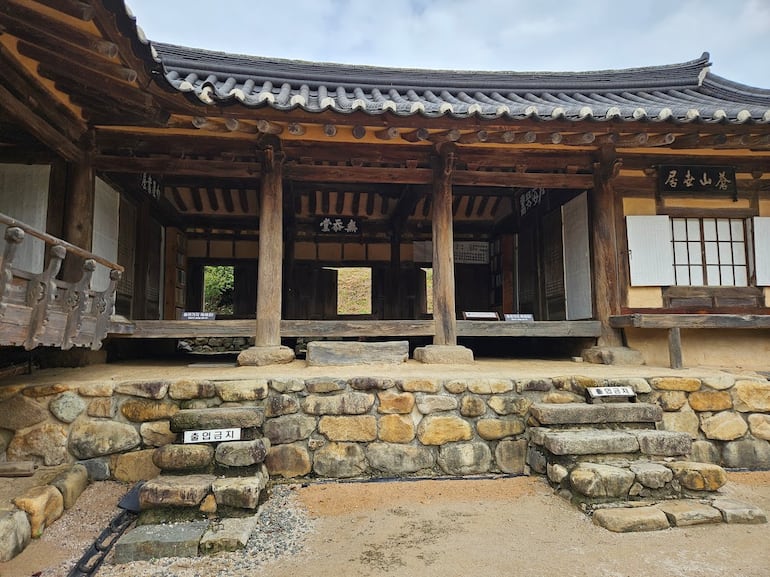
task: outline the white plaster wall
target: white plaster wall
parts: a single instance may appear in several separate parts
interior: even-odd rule
[[[45,232],[46,227],[50,165],[34,165],[0,164],[0,212],[39,230]],[[14,263],[14,267],[39,274],[43,269],[45,244],[43,241],[27,236],[18,251]],[[0,224],[0,234],[5,235],[5,226]]]
[[[118,193],[102,180],[97,178],[95,184],[94,213],[92,252],[112,262],[117,262],[118,248],[119,216],[120,197]],[[109,269],[98,264],[93,276],[91,285],[94,290],[105,290],[109,284]]]

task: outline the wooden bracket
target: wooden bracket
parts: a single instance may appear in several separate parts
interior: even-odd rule
[[[23,230],[17,227],[8,227],[5,233],[5,246],[3,254],[0,258],[0,318],[2,318],[8,305],[3,302],[6,295],[10,290],[13,276],[12,270],[12,266],[17,250],[26,235]]]
[[[83,273],[79,281],[67,290],[66,299],[66,303],[67,319],[61,349],[66,350],[71,349],[73,345],[78,344],[78,337],[80,333],[82,324],[82,319],[89,301],[89,289],[92,276],[96,266],[94,259],[87,259],[83,265]]]
[[[28,335],[24,343],[25,350],[31,350],[39,344],[39,337],[42,333],[48,320],[48,311],[56,296],[57,284],[55,278],[59,272],[67,251],[63,245],[54,245],[51,250],[51,254],[48,266],[43,273],[30,280],[27,292],[27,305],[32,308],[30,319]]]
[[[117,284],[122,276],[122,272],[114,269],[110,271],[110,282],[106,290],[95,294],[92,303],[92,314],[96,316],[96,320],[93,340],[91,346],[91,350],[99,350],[102,345],[102,341],[106,336],[108,332],[111,317],[116,297],[116,290]]]

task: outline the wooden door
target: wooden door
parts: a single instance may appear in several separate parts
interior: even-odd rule
[[[566,320],[588,319],[593,317],[592,303],[591,262],[589,240],[587,195],[586,192],[564,204],[562,208],[566,303]]]
[[[562,232],[561,211],[556,210],[545,215],[542,221],[543,237],[543,273],[544,283],[543,287],[545,320],[564,320],[566,316],[564,261]]]

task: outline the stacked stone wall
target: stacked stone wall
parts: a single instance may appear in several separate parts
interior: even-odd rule
[[[600,379],[572,376],[543,379],[497,378],[408,378],[368,377],[346,378],[281,378],[219,381],[193,379],[173,381],[7,386],[0,389],[0,457],[10,461],[32,460],[47,466],[79,462],[87,468],[91,479],[113,478],[129,482],[155,477],[160,471],[151,458],[155,448],[179,441],[168,422],[180,409],[255,405],[264,411],[264,433],[271,445],[265,462],[272,477],[314,477],[331,478],[505,474],[526,474],[529,408],[533,402],[582,402],[586,386],[632,386],[641,400],[660,405],[664,412],[659,429],[687,432],[694,441],[692,459],[731,468],[770,469],[770,380],[723,375],[716,377],[692,378],[677,377]]]

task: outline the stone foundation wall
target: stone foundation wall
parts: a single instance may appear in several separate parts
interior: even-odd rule
[[[500,378],[453,379],[365,377],[353,378],[285,378],[215,381],[199,380],[0,387],[0,458],[11,461],[32,460],[45,465],[81,462],[92,479],[113,478],[129,482],[154,477],[159,471],[152,461],[153,449],[177,441],[177,435],[170,431],[169,419],[181,409],[235,406],[260,406],[265,412],[264,435],[271,442],[266,461],[271,477],[320,477],[324,478],[465,475],[493,473],[527,474],[528,413],[532,402],[582,402],[585,386],[632,386],[641,400],[658,404],[665,411],[660,428],[688,433],[694,440],[692,459],[734,468],[770,469],[770,381],[726,375],[701,379],[676,377],[599,380],[576,376],[535,379]]]
[[[255,337],[199,337],[190,339],[183,339],[178,342],[178,348],[186,351],[204,354],[210,354],[228,352],[239,352],[249,347],[254,345]]]

